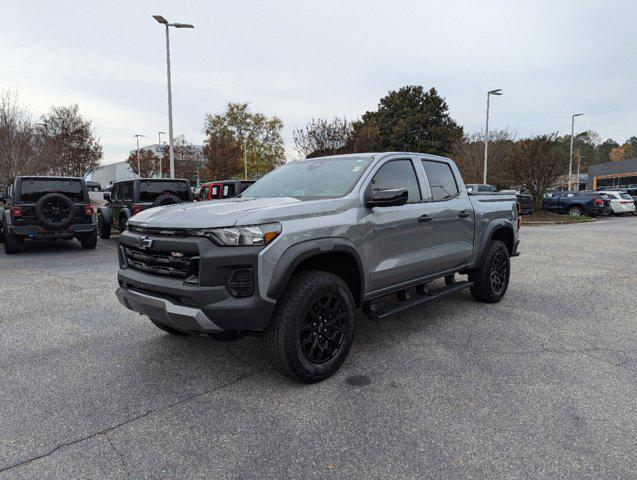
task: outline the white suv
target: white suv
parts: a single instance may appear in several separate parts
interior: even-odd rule
[[[611,208],[614,214],[620,214],[629,213],[633,215],[637,215],[635,203],[632,197],[626,193],[615,191],[599,191],[598,194],[604,194],[608,196],[611,202]]]

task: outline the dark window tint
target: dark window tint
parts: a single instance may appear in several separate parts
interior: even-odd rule
[[[44,195],[51,193],[60,193],[66,196],[75,202],[84,202],[84,195],[81,181],[74,179],[63,180],[59,179],[27,179],[21,180],[20,191],[20,196],[22,201],[31,202],[35,202]]]
[[[433,199],[434,200],[443,200],[455,196],[459,191],[452,171],[449,165],[445,163],[426,160],[423,160],[423,165],[428,178]]]
[[[255,182],[241,182],[240,187],[240,192],[241,192],[245,191],[248,187],[254,183]]]
[[[234,186],[233,182],[228,184],[224,184],[222,190],[222,194],[221,198],[230,198],[235,196],[234,190]]]
[[[199,199],[203,200],[207,200],[210,190],[210,186],[208,185],[202,188],[199,194]]]
[[[171,194],[177,197],[184,202],[189,201],[189,187],[186,182],[168,181],[141,181],[139,186],[140,190],[140,202],[154,202],[156,198],[165,193]]]
[[[120,189],[121,195],[120,194],[121,198],[123,201],[132,201],[133,199],[133,189],[134,187],[133,182],[127,182],[121,186],[121,191]]]
[[[212,187],[212,199],[218,199],[219,189],[218,185],[216,185]]]
[[[374,190],[382,190],[404,188],[408,189],[408,202],[415,202],[421,200],[419,188],[415,172],[412,164],[410,160],[393,160],[383,165],[375,175],[372,184]]]

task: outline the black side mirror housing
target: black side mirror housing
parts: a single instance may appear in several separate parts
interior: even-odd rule
[[[365,205],[370,208],[375,207],[386,207],[401,206],[407,203],[408,199],[408,191],[404,188],[398,188],[399,189],[370,190],[366,196],[365,201]]]
[[[104,200],[109,201],[111,201],[111,195],[108,193],[104,193],[103,196]]]

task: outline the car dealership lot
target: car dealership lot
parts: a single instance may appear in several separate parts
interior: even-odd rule
[[[116,238],[98,243],[97,251],[84,251],[74,242],[31,245],[23,253],[0,259],[0,406],[0,478],[216,478],[342,478],[489,477],[630,478],[636,469],[637,332],[634,266],[637,261],[637,218],[623,217],[582,224],[522,228],[520,257],[514,259],[510,290],[499,305],[476,304],[467,292],[377,324],[360,316],[351,353],[340,372],[316,385],[299,385],[269,369],[260,339],[219,344],[204,337],[170,337],[146,320],[120,306],[115,299]]]

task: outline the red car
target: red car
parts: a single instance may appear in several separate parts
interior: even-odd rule
[[[200,189],[196,197],[195,201],[204,201],[218,199],[232,198],[237,196],[244,191],[256,181],[253,180],[228,180],[224,181],[220,181],[210,182],[202,184]]]

